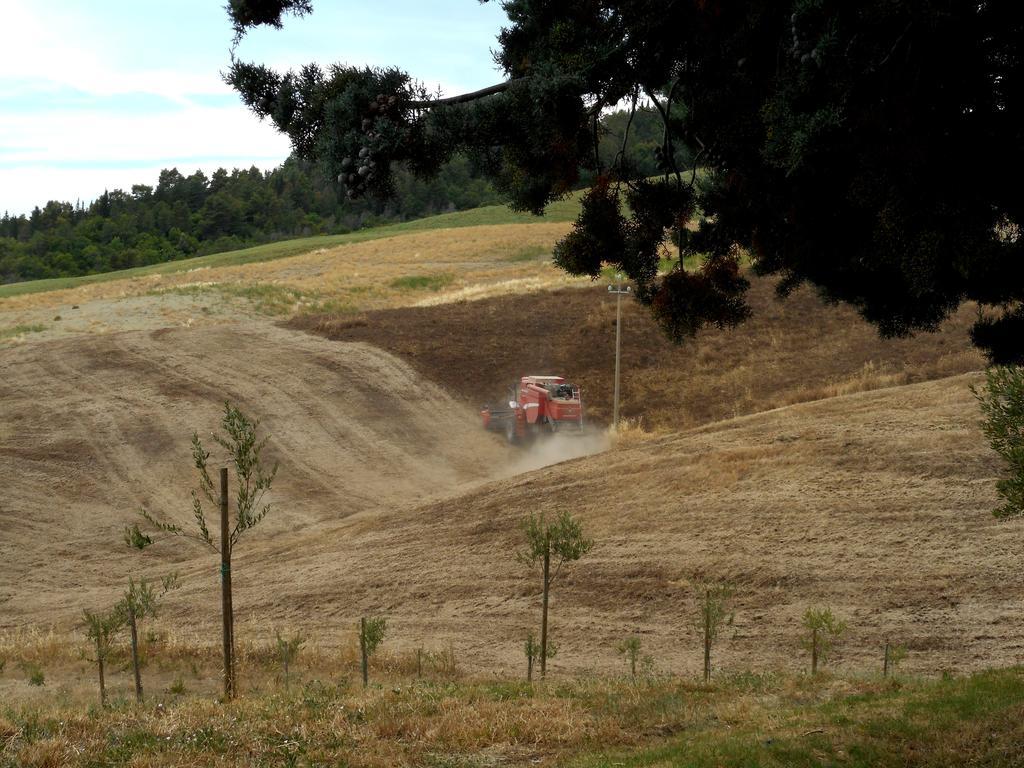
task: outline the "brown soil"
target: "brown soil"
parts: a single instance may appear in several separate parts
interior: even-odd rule
[[[1001,522],[992,517],[996,464],[976,426],[977,410],[967,385],[980,377],[969,375],[788,407],[618,449],[481,487],[459,497],[398,512],[380,510],[353,516],[296,546],[262,540],[239,567],[257,569],[242,598],[248,613],[344,633],[358,615],[377,612],[390,615],[397,646],[455,647],[471,669],[516,670],[521,662],[521,641],[539,618],[538,576],[516,560],[522,518],[531,511],[573,510],[597,542],[592,555],[565,570],[553,593],[553,632],[562,647],[553,667],[564,672],[619,668],[615,645],[635,632],[661,667],[696,672],[700,664],[693,586],[702,580],[727,580],[737,587],[735,625],[724,632],[715,662],[726,669],[804,668],[800,621],[807,606],[829,606],[850,624],[834,662],[849,670],[877,670],[886,638],[909,647],[908,671],[968,670],[1024,661],[1024,603],[1022,521]]]
[[[264,431],[272,437],[267,458],[282,465],[271,496],[275,507],[257,536],[267,543],[374,507],[418,503],[488,477],[513,458],[499,441],[481,431],[475,414],[386,352],[364,344],[339,344],[252,320],[248,325],[122,333],[29,344],[0,352],[4,375],[0,381],[0,476],[4,490],[0,498],[0,534],[4,555],[0,570],[0,627],[75,615],[128,576],[130,570],[146,569],[147,559],[129,556],[121,540],[123,526],[139,519],[140,507],[183,523],[191,522],[190,489],[196,486],[189,441],[193,430],[207,436],[217,425],[224,400],[262,418]],[[173,548],[169,560],[184,564],[203,553],[188,545]]]
[[[345,343],[251,319],[244,324],[129,332],[28,342],[0,350],[0,484],[0,629],[55,623],[70,632],[83,607],[100,608],[116,599],[128,573],[181,572],[184,588],[169,599],[164,622],[215,641],[218,609],[216,557],[194,542],[163,539],[143,555],[126,552],[120,533],[141,506],[188,524],[193,481],[188,442],[192,430],[209,433],[225,398],[262,417],[280,468],[271,516],[240,544],[234,569],[240,633],[265,640],[281,625],[347,644],[356,617],[379,612],[391,618],[391,647],[454,647],[465,669],[518,670],[522,639],[538,618],[537,579],[514,558],[528,511],[569,509],[580,515],[599,547],[558,582],[552,628],[561,646],[555,672],[618,669],[615,643],[636,632],[663,669],[695,670],[700,661],[692,622],[694,582],[725,578],[737,585],[736,624],[723,638],[716,663],[731,669],[799,666],[800,615],[809,604],[830,605],[851,624],[836,663],[855,669],[875,668],[886,635],[911,647],[908,670],[973,669],[1022,661],[1021,520],[1002,524],[991,517],[997,467],[976,426],[978,411],[966,387],[975,374],[802,404],[694,429],[692,425],[790,403],[977,369],[981,361],[965,342],[966,310],[937,335],[884,343],[850,312],[828,309],[807,292],[779,305],[765,282],[753,289],[755,320],[735,332],[708,332],[695,344],[671,348],[634,304],[624,305],[624,414],[658,428],[690,429],[656,439],[627,431],[612,452],[498,480],[528,466],[480,428],[473,408],[517,374],[559,372],[585,385],[594,419],[608,417],[614,308],[601,286],[301,323]]]
[[[908,339],[884,340],[850,309],[826,306],[809,290],[801,290],[784,302],[776,299],[769,280],[755,280],[750,295],[754,317],[736,330],[703,332],[696,340],[676,347],[663,336],[645,309],[631,300],[623,302],[621,414],[625,419],[641,419],[647,428],[679,429],[794,403],[881,387],[927,380],[980,369],[984,360],[970,345],[966,332],[973,319],[967,307],[936,332]],[[299,317],[290,324],[339,340],[369,342],[403,358],[428,378],[476,406],[501,399],[516,377],[527,374],[562,374],[583,386],[589,417],[600,424],[610,422],[614,363],[615,305],[604,284],[436,306],[391,309],[350,316]]]

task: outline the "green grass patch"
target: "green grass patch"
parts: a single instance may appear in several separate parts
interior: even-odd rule
[[[426,290],[437,291],[451,284],[454,280],[454,276],[450,274],[439,274],[437,275],[425,275],[405,276],[393,279],[389,284],[391,288],[399,290]]]
[[[738,768],[749,766],[794,767],[832,765],[854,768],[903,768],[907,766],[981,766],[993,768],[1021,765],[1019,748],[1024,738],[1024,673],[1020,668],[987,672],[956,680],[914,682],[898,685],[879,682],[876,690],[809,706],[782,700],[770,718],[730,724],[726,729],[713,720],[663,744],[630,752],[616,751],[587,755],[569,763],[576,768],[676,766]]]
[[[0,340],[18,337],[26,334],[42,332],[46,330],[46,326],[41,324],[19,324],[17,325],[0,329]]]
[[[551,248],[541,245],[530,245],[522,248],[504,257],[502,260],[508,262],[522,262],[533,261],[551,255]]]
[[[243,265],[285,258],[321,249],[424,231],[479,226],[527,223],[572,221],[579,211],[579,192],[548,206],[543,217],[515,212],[503,205],[486,206],[465,211],[444,214],[406,222],[364,229],[345,234],[317,236],[287,240],[231,251],[101,274],[30,281],[0,286],[0,299],[21,295],[71,288],[121,279],[186,272],[194,269]]]

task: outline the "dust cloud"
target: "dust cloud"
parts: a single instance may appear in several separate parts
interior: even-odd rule
[[[542,437],[518,452],[504,474],[510,476],[538,469],[569,460],[604,452],[611,447],[610,437],[605,430],[595,430],[578,434],[558,434]]]

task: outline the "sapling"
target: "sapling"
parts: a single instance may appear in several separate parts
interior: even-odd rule
[[[382,617],[367,618],[362,617],[357,626],[361,658],[361,669],[364,688],[368,686],[369,659],[383,640],[386,632],[386,619]]]
[[[546,676],[546,661],[548,657],[548,617],[550,586],[557,578],[564,564],[579,560],[593,548],[593,541],[584,536],[581,524],[567,512],[562,512],[553,521],[547,519],[545,512],[539,515],[532,513],[524,520],[523,527],[528,546],[517,555],[521,561],[533,567],[540,563],[542,568],[542,616],[539,658],[541,679]]]
[[[230,403],[226,403],[221,423],[224,435],[213,434],[213,440],[227,453],[227,461],[234,465],[237,486],[233,525],[229,520],[228,469],[221,467],[219,492],[210,473],[210,453],[204,447],[198,435],[194,433],[192,439],[192,458],[199,475],[199,490],[192,490],[192,512],[197,531],[189,532],[177,524],[159,521],[146,510],[140,512],[146,520],[163,532],[195,539],[221,555],[222,608],[224,669],[224,694],[226,699],[232,699],[236,693],[231,558],[235,545],[244,533],[258,524],[269,512],[271,504],[262,502],[276,475],[277,465],[267,469],[262,460],[262,452],[269,438],[257,438],[258,421],[249,419]],[[220,537],[217,543],[210,532],[202,502],[203,498],[220,509]],[[135,533],[130,528],[126,536],[131,544]]]
[[[1014,517],[1024,515],[1024,366],[998,366],[987,369],[984,391],[971,386],[985,418],[980,426],[993,449],[1005,462],[1006,475],[997,482],[997,491],[1005,503],[993,512],[998,517]]]
[[[86,631],[87,638],[94,643],[96,656],[94,660],[97,664],[101,706],[105,707],[107,702],[105,682],[105,665],[111,649],[110,641],[122,627],[124,622],[124,614],[116,607],[107,612],[92,612],[88,610],[83,610],[83,625]]]
[[[276,645],[279,657],[281,661],[286,694],[290,690],[289,681],[290,668],[298,656],[301,649],[307,640],[298,633],[289,638],[282,637],[279,630],[276,630]]]
[[[822,609],[808,608],[803,617],[803,626],[809,633],[803,641],[804,645],[811,653],[811,675],[817,674],[818,665],[827,661],[837,639],[842,635],[846,628],[846,624],[834,615],[830,608]]]
[[[637,672],[637,663],[640,657],[641,647],[641,639],[634,635],[623,640],[617,647],[618,652],[624,657],[628,664],[630,669],[631,677],[635,679]]]
[[[891,644],[887,638],[885,645],[883,667],[883,677],[887,678],[896,676],[897,668],[907,656],[907,650],[905,646]]]
[[[732,624],[734,616],[729,611],[729,603],[734,594],[734,590],[729,584],[698,584],[697,589],[697,628],[701,635],[703,647],[703,677],[705,684],[710,682],[712,671],[711,657],[712,649],[722,627]]]
[[[131,655],[137,701],[141,703],[143,699],[143,689],[141,679],[141,666],[139,648],[139,624],[144,618],[156,616],[160,599],[170,591],[179,587],[177,574],[172,574],[161,579],[159,592],[153,583],[143,579],[137,583],[130,577],[127,591],[114,609],[120,612],[123,624],[129,628],[131,644]]]
[[[535,662],[539,657],[541,652],[541,645],[537,642],[533,632],[529,633],[524,645],[524,650],[527,660],[527,678],[528,682],[532,682]],[[546,651],[547,658],[552,658],[556,656],[557,652],[557,647],[553,642],[549,642]]]

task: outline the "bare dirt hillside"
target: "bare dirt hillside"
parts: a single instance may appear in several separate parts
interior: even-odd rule
[[[709,330],[679,347],[667,341],[646,310],[631,300],[623,302],[622,377],[621,414],[653,428],[680,429],[784,405],[863,390],[931,379],[981,369],[984,358],[969,344],[968,329],[975,318],[966,307],[934,333],[898,340],[880,340],[876,330],[849,308],[827,306],[810,289],[801,289],[784,302],[776,299],[772,280],[753,279],[749,299],[754,316],[737,330]],[[295,318],[291,324],[339,340],[369,342],[405,359],[424,375],[477,405],[500,396],[516,377],[534,372],[566,375],[584,387],[589,417],[602,423],[610,421],[614,362],[615,304],[603,283],[591,286],[498,297],[441,306],[405,307],[352,315]]]
[[[196,484],[189,443],[192,430],[208,435],[218,423],[223,402],[227,399],[252,415],[262,415],[265,432],[272,435],[268,457],[281,463],[272,496],[275,508],[259,535],[265,544],[370,509],[420,502],[488,477],[510,461],[502,444],[480,430],[476,414],[388,353],[362,343],[339,344],[255,321],[243,326],[119,333],[29,344],[0,351],[0,479],[4,490],[0,497],[0,627],[75,615],[106,587],[122,580],[139,561],[128,559],[120,532],[141,507],[188,522],[190,514],[189,490]],[[202,552],[180,545],[169,556],[184,563]]]
[[[394,643],[442,648],[450,642],[470,668],[518,669],[522,640],[539,618],[538,580],[515,557],[522,517],[531,511],[572,509],[598,543],[592,555],[565,573],[554,594],[552,631],[562,646],[554,668],[575,671],[621,665],[613,647],[625,636],[636,632],[660,665],[695,671],[700,666],[699,644],[693,623],[695,582],[728,579],[737,589],[735,625],[724,633],[718,662],[727,669],[804,668],[799,619],[808,606],[830,606],[850,624],[835,661],[850,670],[876,668],[886,637],[909,646],[908,670],[929,671],[971,669],[1024,662],[1023,520],[1000,522],[993,517],[995,462],[977,428],[977,410],[967,385],[979,377],[969,375],[797,405],[611,451],[480,487],[456,499],[423,505],[414,511],[376,511],[353,515],[296,545],[283,546],[263,537],[238,566],[251,574],[240,600],[246,613],[345,637],[357,616],[377,611],[392,617]],[[205,589],[190,588],[211,598],[210,619],[215,620],[212,574]]]
[[[183,431],[215,420],[217,399],[244,394],[243,402],[264,402],[282,466],[272,517],[238,549],[234,567],[240,638],[265,643],[275,627],[300,629],[326,643],[348,644],[357,617],[382,613],[390,618],[389,648],[453,648],[464,670],[518,672],[522,640],[539,618],[538,579],[516,559],[522,518],[531,511],[572,509],[598,544],[590,557],[564,572],[553,596],[553,632],[561,647],[553,669],[565,673],[619,668],[614,646],[626,635],[638,633],[660,667],[695,672],[701,662],[693,616],[695,583],[726,579],[737,587],[735,623],[724,635],[715,663],[725,669],[803,668],[799,618],[808,605],[830,606],[851,625],[834,661],[850,671],[875,669],[886,637],[909,646],[908,671],[966,670],[1024,662],[1023,521],[999,522],[991,516],[997,467],[977,427],[977,408],[967,387],[976,374],[801,404],[664,437],[623,439],[614,450],[414,503],[397,502],[412,491],[442,494],[486,476],[504,453],[459,415],[439,432],[431,415],[452,405],[443,393],[421,384],[394,359],[361,345],[338,345],[272,330],[261,335],[224,330],[211,359],[200,356],[197,338],[177,331],[152,338],[125,334],[66,348],[64,358],[4,359],[15,383],[33,369],[36,394],[4,382],[4,462],[2,620],[8,627],[53,622],[68,630],[83,606],[98,607],[113,601],[127,573],[181,571],[184,587],[168,603],[162,626],[215,643],[218,612],[216,558],[194,543],[161,539],[143,556],[130,557],[118,540],[120,527],[140,503],[188,518],[183,489],[190,486]],[[213,384],[230,370],[242,381],[223,390]],[[369,422],[353,409],[371,411]]]

